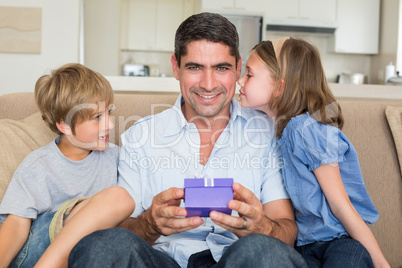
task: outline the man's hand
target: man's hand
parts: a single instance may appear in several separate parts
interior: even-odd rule
[[[179,188],[171,188],[160,193],[154,197],[151,207],[140,215],[138,218],[128,218],[119,226],[128,229],[140,236],[151,245],[162,235],[168,236],[169,235],[182,232],[196,228],[203,224],[203,220],[199,217],[193,217],[185,218],[187,211],[183,208],[180,207],[180,203],[184,196],[184,190]]]
[[[228,205],[230,209],[237,211],[240,217],[236,217],[219,212],[213,211],[210,214],[211,219],[217,224],[226,229],[232,232],[240,238],[251,233],[259,233],[275,237],[287,243],[292,244],[295,240],[297,233],[297,229],[294,218],[294,214],[290,200],[284,199],[273,201],[266,204],[262,205],[258,198],[249,190],[238,183],[233,183],[234,196],[234,200],[231,200]]]
[[[179,207],[181,200],[184,196],[184,190],[177,188],[170,188],[154,197],[151,207],[147,211],[149,224],[152,225],[154,230],[161,235],[169,235],[186,231],[192,229],[196,228],[202,224],[203,224],[203,220],[199,217],[194,217],[184,218],[187,214],[186,209]]]
[[[240,217],[237,217],[214,211],[210,213],[210,217],[215,223],[239,236],[237,237],[242,237],[248,234],[253,233],[264,233],[267,227],[267,220],[261,203],[252,192],[238,183],[233,183],[234,196],[234,200],[229,201],[228,207],[233,210],[237,211]],[[247,221],[245,229],[245,221]]]

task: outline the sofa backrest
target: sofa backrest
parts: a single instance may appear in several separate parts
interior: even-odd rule
[[[400,227],[402,223],[402,181],[399,163],[392,134],[385,113],[386,106],[393,106],[402,107],[402,102],[367,102],[341,101],[340,103],[345,119],[345,124],[343,131],[352,143],[357,151],[365,183],[371,198],[380,214],[379,220],[374,224],[370,226],[385,256],[391,265],[391,267],[400,267],[402,263],[401,245],[402,231]]]
[[[395,146],[385,114],[385,106],[402,106],[402,102],[388,102],[340,101],[345,120],[344,132],[356,148],[359,158],[365,182],[369,193],[380,214],[379,221],[371,226],[373,232],[391,267],[399,267],[402,263],[402,255],[400,251],[402,232],[401,224],[402,220],[402,180]],[[115,114],[115,128],[111,134],[110,141],[120,145],[120,135],[138,119],[148,115],[157,113],[173,105],[178,95],[177,93],[161,95],[151,94],[116,94],[115,99],[116,109]],[[19,120],[37,112],[34,100],[33,93],[18,93],[0,96],[0,118],[8,118]],[[24,153],[19,154],[13,164],[14,170],[25,156],[26,152],[42,146],[43,140],[39,141],[39,137],[33,137],[29,144],[29,148],[24,145]],[[12,175],[4,176],[0,162],[0,202]],[[17,150],[3,151],[0,143],[0,159],[10,158],[10,154],[15,154]],[[43,128],[49,143],[53,136],[43,124]],[[31,124],[31,118],[37,120],[39,116],[33,116],[22,123]],[[5,121],[0,120],[0,125]],[[7,142],[1,139],[1,143]]]

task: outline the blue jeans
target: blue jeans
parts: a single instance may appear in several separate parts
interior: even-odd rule
[[[338,267],[341,268],[345,267],[362,268],[368,268],[373,267],[373,263],[369,253],[361,243],[347,236],[340,237],[341,238],[323,242],[317,242],[299,247],[295,249],[302,254],[309,267],[313,268],[318,267],[334,268]]]
[[[37,219],[32,222],[29,234],[27,240],[24,245],[20,251],[9,266],[10,268],[19,267],[23,267],[32,268],[37,262],[49,246],[50,244],[49,231],[49,227],[55,212],[38,215]]]
[[[73,249],[69,258],[69,267],[122,267],[153,267],[157,268],[164,267],[180,267],[175,260],[170,257],[166,254],[153,248],[141,238],[130,231],[119,228],[114,228],[95,232],[81,240]],[[302,257],[290,246],[277,239],[268,236],[257,234],[252,234],[238,240],[226,250],[218,264],[214,261],[208,252],[201,252],[200,255],[196,254],[190,257],[188,267],[212,267],[216,268],[225,267],[229,267],[233,268],[238,267],[257,267],[261,268],[266,267],[307,267]]]

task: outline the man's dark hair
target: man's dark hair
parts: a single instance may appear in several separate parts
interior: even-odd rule
[[[237,64],[240,57],[239,50],[239,37],[235,26],[226,18],[218,14],[212,13],[205,12],[196,14],[189,17],[181,23],[176,32],[175,39],[175,48],[174,53],[179,66],[180,68],[181,60],[181,56],[187,55],[187,45],[193,41],[204,40],[224,44],[230,48],[230,55],[234,56]]]

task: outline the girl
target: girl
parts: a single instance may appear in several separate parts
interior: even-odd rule
[[[318,50],[308,42],[298,39],[286,38],[273,41],[264,41],[254,47],[247,62],[245,74],[239,79],[240,89],[240,106],[261,110],[271,117],[276,124],[278,142],[282,150],[284,165],[282,172],[285,184],[294,206],[297,224],[299,229],[296,248],[305,259],[309,267],[373,267],[389,267],[389,266],[367,224],[377,222],[378,213],[365,187],[355,149],[341,130],[344,121],[341,110],[330,90],[325,77]]]

